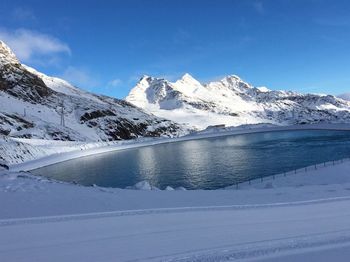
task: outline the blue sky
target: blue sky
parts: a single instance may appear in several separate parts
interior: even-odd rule
[[[85,89],[121,98],[135,85],[139,77],[145,74],[175,80],[187,71],[202,82],[218,79],[226,75],[235,74],[256,86],[266,86],[272,89],[285,89],[303,92],[339,94],[350,91],[350,54],[349,50],[350,36],[350,1],[302,0],[231,0],[209,1],[192,0],[94,1],[32,1],[0,0],[0,39],[5,40],[16,52],[23,62],[47,74],[61,77]]]

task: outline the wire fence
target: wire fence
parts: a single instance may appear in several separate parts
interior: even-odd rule
[[[350,158],[344,158],[342,159],[329,161],[305,167],[292,170],[286,171],[282,173],[266,176],[262,176],[258,178],[250,179],[247,181],[239,182],[232,186],[239,190],[240,186],[246,185],[250,186],[251,185],[260,184],[267,181],[272,181],[279,177],[284,177],[288,176],[302,173],[306,173],[331,166],[333,166],[346,162],[350,162]]]

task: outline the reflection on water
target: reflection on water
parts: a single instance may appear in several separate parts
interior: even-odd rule
[[[85,185],[95,184],[108,187],[124,187],[132,185],[142,180],[149,180],[153,185],[163,188],[169,185],[174,187],[183,186],[189,189],[211,189],[220,188],[250,179],[279,173],[326,161],[350,157],[350,132],[340,131],[285,131],[254,134],[239,135],[165,144],[102,154],[82,158],[61,163],[35,170],[33,173],[65,181],[73,181]]]
[[[143,149],[145,150],[140,150],[136,152],[136,158],[134,159],[130,159],[129,161],[135,162],[135,165],[138,165],[139,174],[140,180],[146,180],[150,181],[152,179],[157,179],[155,176],[158,174],[154,171],[157,169],[157,162],[155,161],[156,157],[153,147],[147,147]]]

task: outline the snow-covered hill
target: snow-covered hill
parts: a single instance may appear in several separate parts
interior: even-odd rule
[[[326,122],[331,123],[350,122],[350,102],[330,95],[301,94],[289,91],[272,91],[265,87],[255,87],[245,82],[236,75],[228,76],[219,81],[202,84],[187,73],[182,78],[173,83],[164,79],[146,76],[142,77],[126,98],[127,101],[153,114],[181,123],[185,123],[202,129],[210,125],[225,124],[230,126],[244,124],[268,123],[277,124],[296,124]]]
[[[13,52],[0,40],[0,135],[11,137],[85,141],[105,141],[127,139],[143,136],[175,136],[182,132],[181,128],[175,123],[149,114],[125,101],[90,93],[77,88],[62,79],[47,76],[31,68],[20,63]]]

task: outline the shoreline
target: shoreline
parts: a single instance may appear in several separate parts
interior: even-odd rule
[[[12,172],[28,171],[55,164],[83,157],[117,151],[144,147],[170,143],[180,142],[203,139],[237,135],[271,132],[292,131],[323,130],[336,131],[350,131],[350,124],[309,124],[307,125],[275,126],[273,127],[262,127],[256,126],[236,127],[226,128],[225,130],[213,132],[207,132],[201,131],[198,133],[186,135],[181,137],[171,138],[143,138],[143,141],[134,140],[124,141],[121,143],[117,143],[113,145],[105,145],[92,148],[76,150],[48,155],[44,157],[9,166],[9,171]],[[95,141],[90,144],[96,143]],[[85,144],[89,146],[89,143]]]
[[[198,207],[200,208],[212,206],[240,206],[240,210],[244,206],[249,206],[306,201],[312,201],[323,199],[349,197],[350,183],[348,172],[350,165],[350,160],[334,166],[329,165],[324,168],[312,169],[309,173],[301,172],[288,176],[279,175],[274,179],[267,179],[262,182],[242,185],[237,189],[233,187],[227,187],[214,190],[154,190],[139,188],[129,189],[92,186],[84,186],[29,174],[22,174],[13,172],[5,172],[4,176],[0,176],[0,203],[4,208],[4,213],[0,215],[0,220],[5,219],[70,215],[93,213],[138,210],[162,209]],[[39,207],[36,203],[42,203]],[[21,207],[19,213],[17,207]]]

